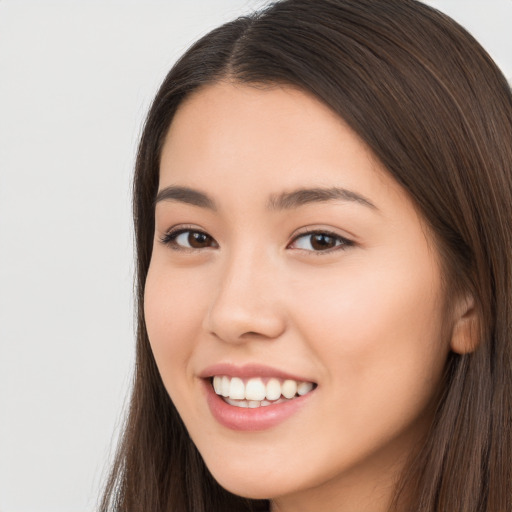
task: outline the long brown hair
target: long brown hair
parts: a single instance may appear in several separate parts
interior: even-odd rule
[[[154,202],[159,180],[159,161],[163,140],[179,104],[201,86],[225,79],[247,84],[288,84],[309,92],[336,112],[361,137],[393,177],[407,191],[431,229],[443,261],[447,291],[466,291],[474,297],[479,318],[478,346],[471,354],[450,354],[446,363],[445,379],[432,427],[419,453],[411,459],[396,490],[393,509],[421,512],[503,512],[512,510],[512,97],[507,81],[480,45],[450,18],[414,0],[282,0],[261,11],[226,24],[203,37],[176,63],[162,84],[148,115],[138,152],[134,184],[134,211],[137,257],[138,326],[136,368],[129,414],[100,510],[141,511],[218,512],[256,510],[269,504],[237,497],[222,489],[207,471],[163,385],[150,348],[143,316],[143,290],[151,256],[154,227]]]

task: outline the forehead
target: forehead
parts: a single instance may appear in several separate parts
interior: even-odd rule
[[[291,87],[276,86],[264,88],[233,83],[218,83],[200,88],[181,104],[167,133],[161,156],[160,187],[182,180],[190,185],[222,180],[237,181],[241,186],[248,182],[270,185],[278,180],[281,187],[295,187],[299,185],[332,185],[335,180],[339,186],[348,186],[354,181],[368,189],[381,182],[385,173],[368,148],[338,115],[310,94]]]
[[[221,82],[198,89],[180,105],[173,119],[167,135],[165,146],[179,146],[186,138],[189,145],[194,142],[203,149],[214,150],[208,143],[223,143],[224,154],[228,146],[234,150],[243,146],[246,142],[253,140],[254,153],[261,148],[258,143],[268,143],[265,153],[293,144],[301,137],[306,137],[314,144],[323,140],[327,143],[335,137],[346,133],[348,129],[343,120],[330,109],[311,95],[298,89],[284,86],[272,86],[264,87],[234,83]],[[293,145],[293,154],[301,154],[301,148]],[[246,152],[251,148],[244,148]]]

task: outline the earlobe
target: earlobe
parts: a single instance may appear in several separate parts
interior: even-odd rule
[[[452,329],[450,347],[453,352],[460,354],[467,354],[475,351],[480,342],[479,317],[473,296],[466,296],[460,302],[455,309],[454,321]]]

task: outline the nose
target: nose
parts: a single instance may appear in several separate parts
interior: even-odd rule
[[[225,342],[232,343],[244,343],[250,340],[270,340],[277,339],[286,330],[286,320],[284,311],[283,290],[278,275],[277,264],[255,252],[250,256],[246,250],[243,254],[235,255],[224,262],[222,271],[219,275],[218,288],[212,299],[203,327],[211,334]]]

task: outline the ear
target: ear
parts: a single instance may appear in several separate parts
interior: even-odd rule
[[[479,317],[473,296],[469,295],[459,300],[454,309],[454,320],[452,329],[450,347],[453,352],[460,354],[467,354],[473,352],[478,346],[480,341],[479,326]]]

